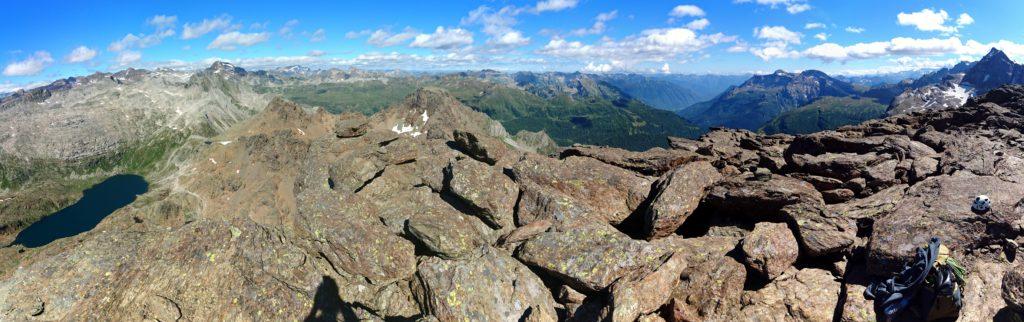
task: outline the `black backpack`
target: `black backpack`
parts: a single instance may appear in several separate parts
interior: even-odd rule
[[[938,238],[932,237],[927,247],[918,248],[914,260],[906,264],[901,272],[888,279],[870,284],[864,293],[865,297],[874,300],[876,314],[881,321],[956,321],[962,306],[962,291],[964,287],[966,271],[960,263],[950,256],[948,249],[942,246]]]

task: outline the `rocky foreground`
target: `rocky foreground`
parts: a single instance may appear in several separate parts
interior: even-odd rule
[[[745,131],[715,130],[697,140],[671,139],[672,148],[635,152],[603,147],[573,146],[552,157],[536,153],[550,148],[542,133],[529,140],[509,136],[499,124],[464,106],[442,90],[422,89],[401,103],[371,117],[310,112],[279,99],[254,118],[236,126],[200,150],[192,160],[130,206],[111,215],[94,230],[35,249],[5,248],[0,255],[19,261],[19,269],[0,277],[0,320],[350,320],[595,321],[874,321],[876,315],[862,293],[868,281],[891,274],[932,236],[939,236],[970,269],[961,321],[1019,320],[1024,309],[1024,278],[1016,258],[1024,230],[1024,87],[1003,87],[955,109],[909,114],[806,136],[764,136]],[[970,200],[977,194],[989,194],[994,207],[987,213],[971,213]]]

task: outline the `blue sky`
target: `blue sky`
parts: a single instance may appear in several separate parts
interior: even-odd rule
[[[215,60],[225,60],[253,69],[297,64],[318,67],[423,70],[460,70],[490,68],[504,70],[675,73],[734,73],[818,69],[831,73],[862,74],[947,66],[964,59],[977,59],[995,45],[1015,59],[1024,58],[1024,20],[1012,16],[1024,11],[1024,1],[831,1],[809,0],[622,1],[582,0],[478,1],[294,1],[267,3],[251,1],[61,1],[41,6],[34,1],[7,1],[0,15],[0,91],[48,82],[58,78],[133,67],[191,69],[204,67]]]

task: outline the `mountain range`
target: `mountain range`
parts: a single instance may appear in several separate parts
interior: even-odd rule
[[[926,109],[937,109],[957,107],[965,103],[969,97],[986,92],[997,86],[1024,82],[1024,66],[1015,63],[1002,52],[994,48],[977,62],[962,62],[948,68],[943,68],[926,73],[915,79],[909,78],[890,83],[879,82],[875,79],[842,77],[834,78],[822,72],[811,70],[798,73],[789,73],[781,70],[771,74],[754,76],[738,86],[730,88],[713,99],[695,104],[678,111],[681,116],[702,127],[720,126],[764,131],[770,133],[808,133],[831,129],[872,119]],[[853,84],[845,80],[858,82]]]
[[[858,93],[853,85],[831,77],[820,71],[811,70],[798,73],[790,73],[780,70],[771,74],[754,76],[740,85],[729,89],[712,100],[696,104],[679,111],[679,114],[699,125],[707,127],[718,126],[756,130],[780,114],[810,103],[819,98],[827,96],[840,97],[852,96]]]
[[[0,119],[33,112],[40,122],[54,122],[46,113],[69,108],[78,113],[101,112],[113,118],[147,103],[131,92],[166,89],[184,105],[197,98],[174,93],[235,98],[185,110],[172,122],[161,113],[146,117],[188,135],[165,155],[155,158],[156,170],[143,171],[152,188],[82,232],[40,245],[11,244],[0,248],[0,320],[116,320],[205,321],[209,320],[646,321],[760,320],[765,321],[876,321],[871,299],[863,297],[867,285],[898,273],[921,241],[937,235],[966,268],[961,321],[1018,321],[1023,315],[1017,308],[1024,284],[1017,260],[1024,234],[1019,206],[1024,184],[1022,137],[1014,128],[1024,123],[1024,85],[1002,86],[955,109],[922,111],[806,135],[765,135],[737,129],[714,129],[696,139],[669,137],[668,147],[636,151],[580,144],[555,149],[543,133],[510,133],[503,125],[443,88],[425,85],[373,115],[308,108],[277,96],[229,126],[223,118],[192,117],[249,106],[250,84],[288,84],[282,73],[240,70],[224,63],[190,75],[139,71],[120,81],[103,74],[95,83],[33,95],[44,100],[8,102]],[[0,192],[0,205],[25,203],[24,185]],[[985,212],[970,212],[971,196],[990,195],[993,205]],[[85,92],[106,97],[83,107],[65,99]],[[590,100],[592,95],[573,97],[571,90],[552,95],[556,99]],[[483,82],[477,77],[456,76],[447,82]],[[44,141],[29,141],[18,147],[47,147]],[[162,130],[157,123],[125,123]],[[8,226],[11,234],[24,233],[23,226]],[[0,219],[22,215],[5,209]],[[138,171],[123,165],[110,172]],[[848,97],[823,96],[814,102]],[[600,87],[587,89],[618,96]],[[34,133],[19,129],[17,137]]]

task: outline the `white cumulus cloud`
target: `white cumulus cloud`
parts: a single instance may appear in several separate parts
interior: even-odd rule
[[[147,24],[152,26],[159,30],[169,29],[175,27],[177,22],[177,16],[157,15],[152,17],[147,20]]]
[[[828,62],[835,61],[846,61],[860,59],[868,59],[886,56],[928,56],[943,55],[980,56],[986,54],[990,48],[997,48],[1005,51],[1009,55],[1019,57],[1024,56],[1024,45],[1005,40],[988,43],[981,43],[974,40],[962,41],[958,37],[938,38],[927,38],[923,39],[903,37],[899,37],[886,41],[859,43],[845,46],[834,43],[826,43],[814,46],[803,51],[805,57],[816,59]]]
[[[529,43],[530,39],[529,37],[525,37],[518,31],[510,31],[500,36],[493,38],[488,41],[488,44],[500,47],[518,47],[523,46]]]
[[[92,59],[97,55],[97,51],[88,47],[84,46],[79,46],[74,49],[68,54],[65,60],[70,63],[79,63],[88,61]]]
[[[845,28],[845,31],[851,33],[859,34],[864,32],[866,30],[863,28],[850,26]]]
[[[956,22],[958,26],[966,26],[974,23],[974,19],[970,15],[966,13],[961,13]]]
[[[6,66],[3,71],[3,76],[32,76],[38,74],[53,62],[51,54],[45,51],[38,51],[33,54],[24,60],[11,63]]]
[[[795,4],[787,6],[786,9],[790,14],[795,14],[806,11],[811,9],[810,5],[805,3],[801,3],[799,4]]]
[[[412,47],[439,49],[449,49],[466,46],[472,44],[474,40],[471,32],[460,28],[446,28],[439,25],[432,34],[417,34],[410,45]]]
[[[207,49],[234,50],[240,46],[250,46],[267,41],[271,36],[266,32],[254,33],[243,33],[236,31],[234,31],[218,35],[207,47]]]
[[[559,11],[567,9],[573,8],[578,5],[578,0],[544,0],[537,3],[535,7],[536,12],[555,11]]]
[[[826,25],[822,23],[807,23],[804,28],[807,29],[821,29],[826,27]]]
[[[571,60],[612,61],[628,62],[632,65],[647,62],[662,62],[676,59],[681,56],[696,52],[717,44],[737,41],[735,36],[727,36],[721,33],[701,35],[692,30],[685,28],[664,28],[662,29],[650,29],[644,30],[638,34],[629,36],[619,40],[605,38],[593,44],[587,44],[580,41],[571,41],[557,37],[553,38],[544,46],[536,51],[537,53]]]
[[[693,30],[701,30],[705,28],[710,24],[709,20],[705,18],[701,18],[701,19],[694,20],[686,24],[686,28]]]
[[[764,26],[754,29],[754,34],[757,38],[762,39],[778,41],[788,44],[800,44],[801,40],[802,34],[790,30],[783,26]]]
[[[920,11],[908,13],[900,12],[897,16],[898,24],[905,26],[912,26],[921,31],[935,31],[945,33],[953,33],[957,32],[958,28],[973,23],[973,18],[965,13],[960,15],[955,22],[957,26],[946,25],[951,19],[950,15],[944,10],[935,11],[931,9],[927,8]]]
[[[759,5],[766,5],[773,9],[780,8],[784,8],[791,14],[797,14],[811,9],[811,7],[806,0],[735,0],[736,3],[748,3],[753,2]]]
[[[419,32],[407,26],[402,32],[397,33],[393,33],[389,30],[385,29],[379,29],[371,32],[367,40],[368,44],[379,47],[388,47],[403,44],[416,36]]]
[[[142,56],[140,52],[128,50],[126,50],[119,53],[115,60],[117,66],[121,67],[130,65],[139,61],[140,61]]]
[[[672,9],[669,15],[675,17],[685,17],[690,16],[697,17],[701,17],[705,15],[705,13],[702,9],[697,6],[693,5],[678,5]]]
[[[231,17],[226,15],[211,19],[205,19],[198,23],[186,23],[183,28],[181,38],[187,40],[197,38],[214,31],[226,29],[231,26]]]

